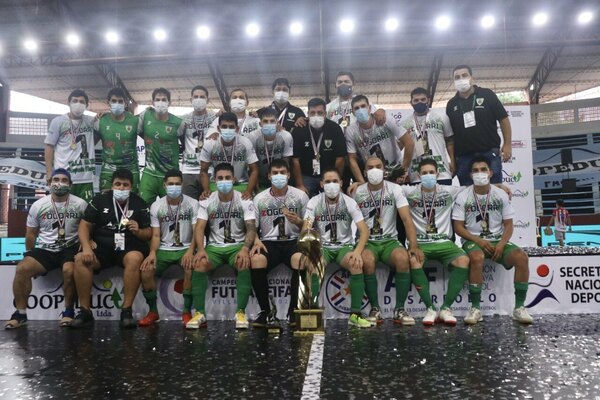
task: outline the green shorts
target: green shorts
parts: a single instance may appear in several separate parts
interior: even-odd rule
[[[211,265],[211,269],[214,269],[221,265],[229,265],[235,269],[235,265],[236,257],[239,252],[245,244],[241,243],[240,243],[223,246],[207,245],[205,248],[209,261]]]
[[[425,243],[419,243],[418,246],[423,252],[426,260],[436,260],[440,262],[445,266],[448,267],[452,266],[452,262],[461,256],[466,256],[465,251],[449,240],[441,242]]]
[[[166,270],[173,265],[181,265],[181,259],[188,250],[186,247],[185,249],[175,250],[163,250],[159,249],[156,254],[156,270],[155,275],[160,278]]]
[[[375,258],[375,262],[381,261],[386,264],[390,266],[390,261],[391,255],[394,250],[398,248],[404,249],[404,248],[397,239],[388,239],[386,240],[378,241],[374,241],[370,240],[367,242],[366,249],[371,251]]]
[[[233,189],[239,192],[243,192],[247,190],[248,184],[249,183],[236,183],[235,185],[234,183]],[[215,182],[211,182],[210,181],[209,186],[211,192],[215,192],[217,189],[216,183]]]
[[[498,262],[503,265],[507,269],[511,269],[514,265],[507,264],[505,260],[508,255],[515,250],[520,249],[520,247],[510,242],[508,242],[505,246],[504,250],[502,254],[502,258]],[[483,251],[476,243],[471,241],[468,241],[463,244],[463,249],[468,253],[476,251]],[[496,245],[500,240],[489,241],[492,245]],[[484,252],[488,257],[492,255]]]
[[[72,184],[71,186],[70,193],[85,200],[88,204],[91,201],[94,195],[93,187],[93,183],[89,182],[90,183],[86,183]]]
[[[149,205],[156,201],[157,197],[164,197],[166,193],[163,182],[163,178],[144,173],[142,176],[139,187],[139,194],[141,198]]]
[[[323,250],[323,257],[325,261],[325,265],[334,262],[340,264],[346,254],[354,250],[354,245],[344,245],[340,247],[323,247],[322,252]]]
[[[99,185],[100,191],[104,191],[112,189],[112,179],[113,171],[106,168],[105,169],[104,164],[101,170]],[[139,187],[140,178],[140,174],[139,169],[135,168],[126,168],[131,171],[133,175],[132,190],[133,192],[138,193]]]

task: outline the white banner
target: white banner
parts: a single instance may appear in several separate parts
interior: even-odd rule
[[[46,172],[45,163],[17,158],[2,158],[0,161],[0,184],[7,184],[25,187],[35,189],[47,189],[46,178]]]

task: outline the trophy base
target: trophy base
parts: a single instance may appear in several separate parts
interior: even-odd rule
[[[301,310],[294,310],[296,325],[296,329],[294,332],[294,336],[319,335],[324,335],[324,309],[303,309]]]
[[[276,335],[281,334],[282,330],[282,329],[280,325],[269,325],[266,327],[268,335],[269,334],[274,334]]]

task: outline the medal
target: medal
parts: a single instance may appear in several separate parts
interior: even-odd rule
[[[348,125],[348,121],[345,119],[343,119],[341,123],[340,124],[340,125],[342,128],[346,128]]]
[[[482,230],[487,232],[488,230],[488,225],[487,220],[486,222],[485,220],[481,222],[481,224]]]
[[[59,228],[58,232],[58,236],[64,238],[66,233],[64,228]]]
[[[70,146],[71,149],[74,150],[77,148],[77,144],[76,143],[72,143]]]
[[[175,225],[174,236],[174,240],[175,242],[173,246],[177,247],[181,247],[184,245],[181,243],[180,236],[179,228],[179,224],[178,221]]]
[[[57,243],[63,245],[65,242],[66,229],[65,229],[69,202],[69,197],[67,197],[66,202],[64,208],[64,212],[61,219],[61,214],[59,214],[58,210],[54,201],[55,200],[51,200],[52,206],[57,219],[58,225],[58,232]]]
[[[281,207],[281,212],[284,213],[289,212],[289,210],[286,206],[282,206],[284,207]]]
[[[129,223],[129,219],[127,218],[123,218],[121,221],[121,225],[125,226]]]

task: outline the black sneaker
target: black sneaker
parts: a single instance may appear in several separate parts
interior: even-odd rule
[[[276,316],[271,313],[270,313],[267,318],[267,329],[281,329],[281,324],[279,320]]]
[[[5,329],[9,330],[14,329],[16,329],[26,325],[27,323],[27,316],[26,314],[22,314],[17,311],[15,311],[12,315],[10,319],[5,325]]]
[[[253,327],[266,327],[267,323],[267,319],[269,312],[267,311],[261,311],[258,315],[256,319],[252,322]]]
[[[136,328],[138,324],[137,320],[133,318],[132,311],[131,309],[122,309],[121,313],[120,322],[120,327],[123,329],[129,329]]]
[[[74,319],[70,323],[69,327],[75,329],[79,329],[83,328],[92,327],[94,323],[94,318],[92,312],[81,307],[80,311]]]

